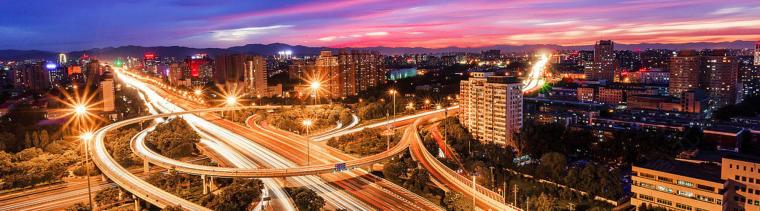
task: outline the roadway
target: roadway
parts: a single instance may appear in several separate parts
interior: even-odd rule
[[[353,175],[337,177],[332,177],[333,174],[323,174],[319,176],[324,179],[328,180],[333,184],[346,190],[355,196],[360,198],[364,201],[372,204],[372,207],[385,210],[405,210],[434,209],[439,210],[440,208],[424,199],[396,185],[376,177],[363,171],[364,175]],[[221,119],[202,115],[215,125],[219,125],[223,128],[232,131],[233,133],[242,135],[258,144],[266,146],[264,148],[276,151],[289,159],[303,164],[305,159],[300,151],[304,151],[303,147],[299,147],[292,145],[287,145],[272,136],[261,131],[255,131],[248,128],[242,127],[236,123]],[[391,149],[390,152],[360,159],[346,161],[347,168],[364,166],[379,162],[405,150],[408,145],[402,143]],[[302,167],[302,171],[310,174],[327,172],[332,173],[336,163],[323,163],[324,164]],[[289,176],[301,174],[297,172],[283,172],[276,173],[280,175],[263,175],[266,176]],[[234,145],[239,147],[247,145],[244,143],[235,143]],[[193,103],[186,103],[183,107],[193,107]],[[173,100],[179,102],[184,102],[178,97],[174,97]],[[184,169],[174,168],[180,171],[185,171]],[[320,160],[318,158],[314,158],[315,162]],[[163,94],[162,98],[170,95]],[[353,174],[350,171],[345,174]],[[238,173],[242,170],[237,169]],[[245,175],[248,176],[257,176],[255,175]]]
[[[151,103],[163,112],[182,112],[174,115],[180,115],[191,125],[217,137],[215,144],[226,146],[219,149],[224,150],[218,154],[231,154],[235,152],[242,154],[245,159],[256,161],[259,166],[266,168],[283,168],[296,167],[296,164],[263,147],[252,142],[248,139],[219,126],[216,124],[205,120],[205,118],[212,119],[220,119],[211,113],[245,108],[261,108],[261,106],[252,106],[233,108],[226,108],[215,110],[211,110],[199,111],[200,115],[184,115],[192,112],[184,112],[182,108],[170,102],[165,98],[173,96],[159,89],[154,91],[150,86],[131,77],[125,75],[121,75],[120,79],[126,82],[132,87],[139,89]],[[328,207],[339,208],[351,210],[369,210],[373,207],[364,203],[348,193],[332,186],[317,176],[299,176],[287,178],[288,182],[301,186],[309,188],[315,191],[324,198],[327,203]],[[176,98],[171,98],[179,102],[183,102],[183,100]],[[192,103],[184,102],[188,104]]]
[[[504,198],[498,194],[484,187],[473,182],[471,179],[458,174],[441,162],[426,149],[419,135],[417,127],[423,122],[417,120],[412,127],[407,127],[401,140],[407,139],[411,142],[410,151],[413,158],[417,161],[437,180],[453,190],[463,194],[473,200],[477,209],[484,210],[521,210],[518,208],[504,203]],[[456,113],[456,110],[451,111]]]

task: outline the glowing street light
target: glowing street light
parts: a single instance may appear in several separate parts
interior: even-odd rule
[[[390,95],[391,93],[393,100],[393,115],[395,118],[396,114],[396,95],[398,92],[398,91],[394,89],[390,89],[389,92]]]
[[[87,114],[87,106],[86,106],[82,104],[76,104],[78,105],[74,105],[74,114],[81,117],[82,116],[86,114]]]
[[[85,170],[88,188],[88,196],[89,206],[91,210],[92,208],[92,199],[91,184],[90,180],[89,159],[89,155],[88,146],[87,142],[91,140],[94,136],[92,132],[86,132],[79,136],[83,143],[83,147],[85,152],[84,163]]]
[[[237,99],[238,100],[236,96],[228,96],[225,98],[225,102],[227,106],[233,106],[237,103]]]
[[[311,119],[304,119],[302,123],[306,128],[306,137],[307,155],[307,165],[311,164],[310,163],[310,151],[309,134],[309,130],[311,126],[313,123]]]
[[[321,83],[318,81],[312,81],[310,84],[310,90],[311,88],[313,92],[315,97],[315,105],[317,105],[318,97],[318,91],[321,86]]]
[[[195,88],[194,93],[196,96],[200,96],[202,94],[202,90],[200,89],[196,89]]]

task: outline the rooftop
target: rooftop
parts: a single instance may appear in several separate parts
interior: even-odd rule
[[[718,182],[722,182],[721,177],[721,170],[720,166],[714,164],[708,163],[697,164],[693,163],[672,160],[657,160],[636,167],[638,167],[658,171],[674,174],[681,175],[689,177],[709,181]]]

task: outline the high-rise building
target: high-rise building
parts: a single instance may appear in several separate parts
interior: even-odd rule
[[[738,73],[738,62],[735,56],[733,56],[726,50],[713,50],[704,55],[704,70],[705,86],[710,102],[710,106],[712,109],[716,109],[726,105],[736,104]]]
[[[59,64],[64,65],[68,62],[67,57],[65,53],[60,53],[59,56]]]
[[[756,44],[754,54],[754,65],[756,66],[760,66],[760,42],[759,40]]]
[[[44,91],[49,88],[50,81],[49,77],[49,73],[46,68],[46,64],[43,62],[33,62],[35,63],[23,64],[17,65],[12,71],[13,84],[15,88],[24,89],[28,89],[34,91]]]
[[[311,75],[315,73],[315,64],[313,60],[291,60],[291,62],[288,66],[288,73],[289,79],[294,80],[299,80],[304,79],[309,75]]]
[[[251,96],[269,96],[269,92],[267,90],[267,80],[266,61],[264,57],[258,56],[254,56],[246,59],[244,67],[245,68],[244,75],[244,79],[245,87]]]
[[[677,56],[671,58],[669,66],[670,71],[669,82],[669,93],[671,96],[680,97],[683,92],[702,87],[701,86],[700,76],[701,74],[701,60],[696,51],[690,50],[685,50],[677,53]]]
[[[490,142],[498,144],[516,146],[513,137],[513,133],[518,132],[522,126],[523,111],[522,110],[523,106],[522,83],[517,79],[513,77],[501,76],[490,76],[480,73],[475,73],[467,80],[460,81],[460,94],[459,98],[461,111],[459,115],[460,122],[465,126],[474,137],[483,142]]]
[[[737,84],[738,94],[738,102],[742,101],[748,97],[753,96],[760,96],[760,66],[753,65],[753,57],[749,56],[742,56],[737,58],[739,65],[739,83]]]
[[[102,101],[103,108],[103,112],[111,112],[115,111],[115,94],[113,77],[111,73],[109,72],[105,72],[102,77],[102,79],[100,83],[100,89],[103,102]]]
[[[263,96],[268,96],[267,85],[266,60],[260,56],[252,56],[237,54],[231,55],[221,55],[216,57],[214,73],[214,82],[218,84],[223,84],[232,87],[245,89],[250,96],[262,95]]]
[[[731,156],[724,156],[721,161],[721,179],[725,181],[726,193],[724,199],[726,210],[760,210],[760,158],[740,155],[733,155]]]
[[[382,57],[379,53],[375,52],[347,51],[343,50],[337,56],[328,51],[322,51],[315,61],[316,76],[312,76],[326,81],[324,89],[331,98],[336,98],[354,96],[361,92],[385,83],[385,71],[382,61]]]
[[[614,81],[615,72],[617,65],[614,49],[614,45],[613,41],[609,40],[599,40],[595,45],[594,49],[593,68],[586,69],[586,78],[589,80],[606,80],[611,82]]]

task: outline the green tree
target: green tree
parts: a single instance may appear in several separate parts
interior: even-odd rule
[[[454,192],[446,192],[442,203],[446,209],[446,210],[457,211],[468,211],[473,210],[472,198],[470,198],[466,197],[461,194]]]
[[[39,136],[39,140],[40,142],[38,147],[43,148],[50,144],[50,137],[48,131],[44,129],[40,132]]]
[[[300,187],[293,190],[292,191],[291,195],[294,201],[298,207],[300,211],[317,211],[321,209],[325,204],[324,199],[312,190],[304,187]]]
[[[94,199],[99,206],[112,204],[117,202],[120,200],[119,197],[119,187],[108,187],[97,192],[95,195]]]
[[[89,206],[81,202],[79,202],[65,209],[67,211],[89,211],[91,210]]]
[[[556,180],[563,177],[561,176],[565,174],[565,170],[567,165],[567,161],[564,155],[556,152],[550,152],[543,155],[540,159],[540,163],[538,173],[545,178]]]

